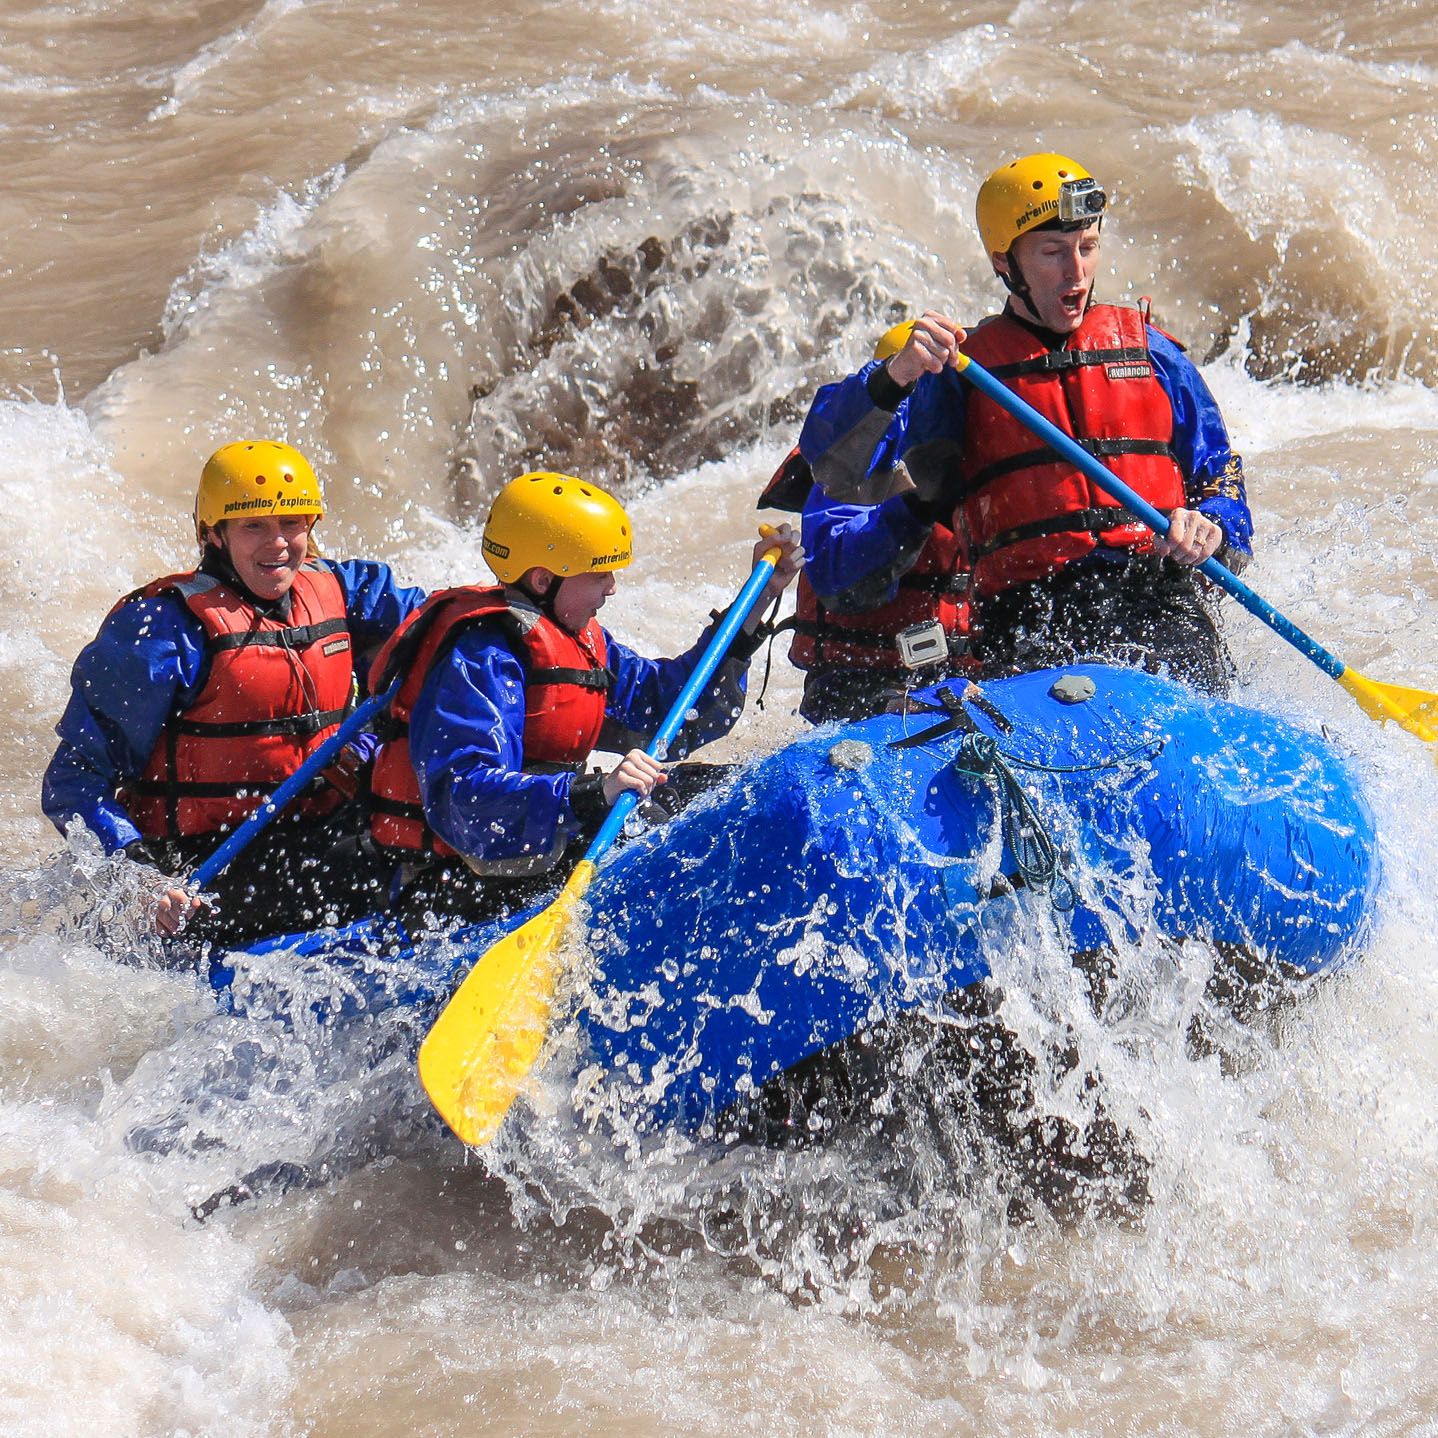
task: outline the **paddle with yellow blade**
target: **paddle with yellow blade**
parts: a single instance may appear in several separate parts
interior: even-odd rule
[[[468,1144],[483,1144],[495,1135],[524,1079],[538,1058],[546,1037],[566,929],[573,912],[593,878],[598,861],[614,841],[639,799],[635,792],[625,790],[615,801],[603,824],[559,894],[549,906],[497,942],[479,958],[421,1045],[418,1059],[420,1078],[437,1111],[457,1136]],[[645,751],[652,757],[661,757],[677,734],[769,580],[781,552],[777,546],[765,553],[713,634],[695,668]]]
[[[1395,723],[1428,742],[1438,741],[1438,694],[1375,681],[1353,670],[1294,624],[1225,567],[1211,556],[1197,568],[1348,691],[1371,718]],[[1016,418],[1159,535],[1167,535],[1170,519],[1145,500],[1067,435],[975,361],[960,353],[953,362],[965,379]]]

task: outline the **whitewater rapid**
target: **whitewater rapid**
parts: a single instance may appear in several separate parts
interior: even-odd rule
[[[1173,956],[1139,944],[1121,956],[1133,983],[1125,1024],[1102,1024],[1040,935],[996,957],[1012,1024],[1040,1050],[1072,1042],[1152,1161],[1152,1204],[1138,1224],[1017,1222],[994,1172],[968,1160],[954,1130],[919,1116],[887,1150],[854,1137],[796,1152],[713,1152],[673,1134],[634,1155],[583,1130],[557,1068],[531,1123],[467,1158],[431,1119],[396,1028],[378,1020],[333,1043],[307,1019],[311,977],[298,977],[287,1026],[223,1017],[193,978],[144,963],[123,868],[50,831],[36,800],[75,655],[120,593],[188,562],[197,465],[224,439],[276,433],[311,453],[327,484],[326,552],[370,554],[430,588],[479,576],[475,521],[501,480],[536,463],[611,482],[634,508],[637,558],[609,611],[617,634],[651,653],[685,646],[741,579],[763,482],[790,447],[814,387],[860,364],[877,332],[930,303],[972,320],[998,299],[972,232],[972,194],[999,159],[1049,145],[1081,156],[1112,193],[1102,299],[1154,297],[1156,318],[1191,347],[1245,457],[1258,532],[1248,582],[1341,657],[1375,678],[1433,688],[1438,500],[1438,261],[1426,235],[1435,103],[1433,0],[1357,4],[1334,16],[1297,3],[1122,7],[1109,0],[955,3],[514,5],[486,14],[458,1],[93,2],[0,18],[0,145],[7,347],[0,355],[0,679],[13,705],[0,761],[0,1433],[117,1435],[546,1432],[689,1434],[1419,1434],[1435,1432],[1435,1006],[1434,760],[1415,738],[1373,726],[1327,678],[1239,612],[1227,620],[1245,702],[1326,730],[1354,764],[1378,819],[1384,884],[1366,951],[1276,1028],[1241,1037],[1234,1071],[1186,1052]],[[798,680],[779,647],[766,696],[720,751],[742,759],[797,734]],[[194,1219],[191,1206],[274,1163],[309,1168],[313,1183]],[[1039,1097],[1056,1114],[1086,1102],[1057,1082]]]

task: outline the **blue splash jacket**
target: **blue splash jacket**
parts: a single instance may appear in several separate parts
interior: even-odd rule
[[[581,825],[573,801],[576,775],[527,773],[522,770],[525,687],[525,666],[496,624],[484,623],[463,632],[422,685],[409,724],[410,753],[429,825],[457,852],[489,864],[559,854]],[[678,658],[652,660],[640,656],[605,632],[610,687],[606,699],[606,720],[597,747],[618,754],[644,745],[659,727],[701,657],[713,627]],[[666,757],[673,760],[730,731],[744,707],[747,660],[730,656],[720,666]]]
[[[122,781],[140,776],[169,717],[185,710],[204,687],[208,670],[203,626],[175,595],[163,595],[124,603],[104,620],[95,639],[83,649],[72,670],[70,701],[56,729],[60,742],[42,780],[41,810],[61,832],[76,817],[97,836],[108,854],[121,849],[142,837],[115,795]],[[362,676],[365,659],[425,597],[423,590],[398,586],[388,566],[373,560],[322,561],[337,577],[344,593],[357,670]]]
[[[818,480],[806,503],[802,526],[808,579],[822,600],[833,607],[874,607],[893,598],[898,581],[922,546],[929,529],[901,495],[874,505],[858,505],[830,499],[823,485],[842,490],[860,476],[894,468],[912,448],[938,440],[962,440],[966,385],[956,370],[922,376],[910,392],[898,389],[875,360],[844,380],[819,389],[801,432],[800,448]],[[1151,326],[1146,330],[1156,376],[1174,408],[1174,447],[1192,506],[1221,525],[1230,549],[1245,558],[1251,553],[1252,523],[1239,456],[1234,453],[1218,406],[1199,372],[1174,341]],[[1084,562],[1102,562],[1103,550]]]

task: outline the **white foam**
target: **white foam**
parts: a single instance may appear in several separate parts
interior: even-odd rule
[[[1401,213],[1380,172],[1355,157],[1352,139],[1335,131],[1325,133],[1269,113],[1244,109],[1197,117],[1177,129],[1176,137],[1191,149],[1196,182],[1216,196],[1240,222],[1251,239],[1272,238],[1284,247],[1300,229],[1337,220],[1356,242],[1376,245],[1377,235],[1401,229]]]
[[[1235,448],[1247,458],[1276,451],[1294,443],[1328,435],[1336,437],[1353,433],[1397,434],[1411,440],[1418,431],[1438,431],[1438,391],[1416,380],[1400,378],[1362,384],[1336,379],[1310,385],[1255,380],[1244,370],[1244,345],[1241,339],[1201,371],[1222,412]]]
[[[989,94],[994,84],[991,72],[1016,49],[1013,38],[990,23],[969,27],[920,52],[878,56],[864,72],[836,90],[829,103],[842,107],[862,104],[910,116],[923,115],[970,99],[976,87]]]

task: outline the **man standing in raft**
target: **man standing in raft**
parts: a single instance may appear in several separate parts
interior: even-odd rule
[[[42,808],[59,830],[78,819],[110,853],[121,851],[174,877],[205,857],[333,732],[351,706],[356,686],[356,656],[377,648],[424,599],[423,591],[398,587],[387,565],[367,560],[333,561],[318,557],[311,531],[325,511],[320,486],[309,461],[289,444],[257,439],[224,445],[204,465],[194,511],[201,560],[194,571],[156,580],[118,602],[73,667],[71,699],[57,727],[60,743],[43,779]],[[353,858],[334,860],[331,847],[361,826],[353,799],[366,749],[362,744],[346,753],[218,878],[210,908],[182,885],[157,883],[156,930],[234,946],[263,935],[312,928],[334,913],[352,918],[384,897]]]
[[[891,602],[938,525],[960,541],[955,568],[969,573],[973,653],[982,674],[994,675],[1094,658],[1162,670],[1210,693],[1224,692],[1233,668],[1215,622],[1214,602],[1192,569],[1213,554],[1236,570],[1250,555],[1252,526],[1241,466],[1210,391],[1177,342],[1152,326],[1142,310],[1093,302],[1106,195],[1086,169],[1060,154],[1036,154],[1002,166],[979,189],[976,222],[995,273],[1010,292],[1005,310],[966,332],[943,312],[924,313],[900,353],[849,378],[809,413],[800,443],[818,482],[803,517],[809,579],[825,604],[836,611],[863,612]],[[1172,519],[1167,536],[1158,538],[999,407],[965,383],[951,363],[959,349],[974,358]],[[876,503],[901,461],[913,486]],[[861,477],[868,477],[867,504],[851,502]]]
[[[617,641],[597,623],[597,613],[616,588],[615,572],[631,564],[633,529],[619,502],[597,486],[561,473],[530,473],[511,481],[497,496],[483,531],[484,557],[500,582],[439,592],[392,639],[376,661],[374,687],[385,688],[396,673],[404,678],[389,713],[400,729],[380,751],[373,776],[372,838],[402,861],[401,914],[416,926],[453,919],[478,920],[529,901],[559,878],[567,849],[575,858],[620,793],[682,792],[688,765],[672,772],[638,748],[656,732],[702,655],[709,630],[690,651],[675,659],[647,660]],[[786,526],[754,547],[755,559],[776,545],[782,550],[769,584],[672,747],[672,758],[728,732],[743,709],[747,663],[766,635],[758,616],[792,581],[804,560],[795,534]],[[582,772],[596,747],[624,756],[609,773]]]

